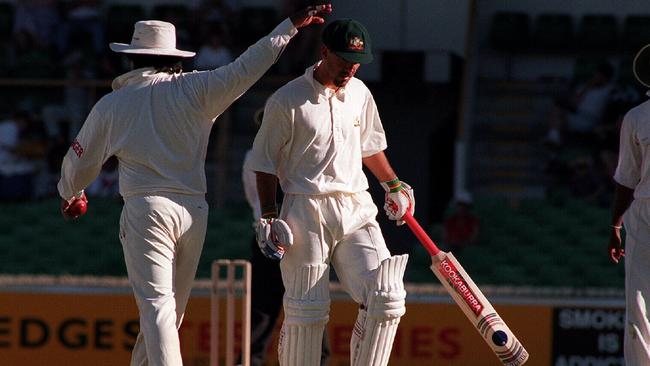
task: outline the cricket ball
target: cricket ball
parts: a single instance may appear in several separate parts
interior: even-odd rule
[[[70,205],[68,211],[71,216],[76,217],[80,216],[86,213],[87,209],[87,204],[84,200],[80,199],[78,199]]]

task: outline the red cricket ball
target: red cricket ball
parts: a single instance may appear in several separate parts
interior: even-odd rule
[[[84,200],[80,199],[73,201],[68,210],[68,212],[71,216],[75,217],[80,216],[86,213],[87,209],[87,204]]]

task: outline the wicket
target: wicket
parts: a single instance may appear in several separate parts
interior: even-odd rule
[[[251,304],[251,263],[246,260],[234,260],[220,259],[212,262],[211,314],[210,366],[219,366],[219,326],[220,322],[219,309],[219,303],[222,298],[222,293],[225,292],[226,297],[226,325],[225,366],[235,366],[235,299],[240,298],[242,302],[241,312],[241,346],[242,366],[250,366],[250,344]],[[225,278],[221,270],[225,268]],[[242,272],[237,280],[238,271]]]

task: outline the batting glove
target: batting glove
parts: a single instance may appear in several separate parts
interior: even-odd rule
[[[258,221],[257,230],[257,242],[263,254],[268,258],[278,261],[283,258],[286,248],[290,247],[293,243],[293,237],[291,229],[286,222],[280,219],[272,218],[262,218]]]
[[[404,225],[404,221],[401,220],[408,210],[413,215],[414,213],[415,201],[413,189],[409,185],[404,182],[398,181],[400,180],[396,178],[387,182],[382,182],[381,185],[384,189],[386,191],[384,209],[387,215],[390,220],[395,220],[398,226]]]

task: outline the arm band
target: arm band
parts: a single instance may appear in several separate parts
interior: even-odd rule
[[[392,193],[400,191],[402,188],[402,186],[400,180],[397,178],[394,179],[390,181],[384,183],[388,186],[388,191]]]

